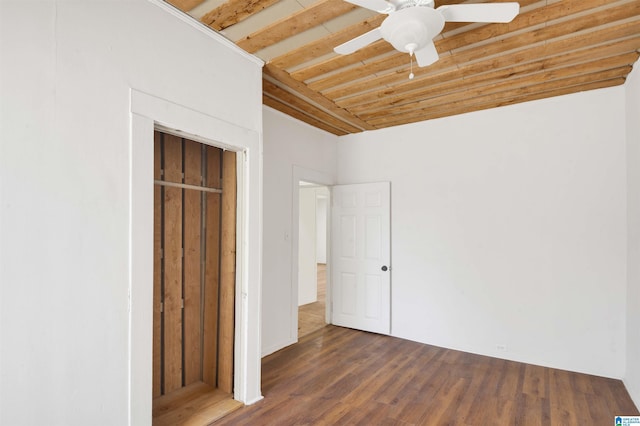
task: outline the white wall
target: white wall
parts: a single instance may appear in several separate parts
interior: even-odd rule
[[[327,222],[329,189],[324,186],[301,186],[299,192],[299,199],[298,252],[298,306],[312,303],[317,301],[317,278],[317,263],[326,263],[327,249]]]
[[[150,424],[150,394],[137,397],[148,400],[148,407],[129,406],[129,302],[131,257],[150,254],[130,252],[132,201],[132,141],[131,88],[238,127],[261,138],[261,65],[180,20],[150,1],[13,1],[0,1],[1,83],[0,200],[0,423],[4,425],[105,425]],[[253,278],[245,296],[259,299],[259,255],[245,272]],[[251,224],[260,222],[259,192],[251,190]],[[260,154],[254,150],[248,177],[256,184]],[[259,398],[259,379],[254,372],[254,386],[245,396]],[[259,246],[259,235],[249,235],[246,244]],[[247,317],[259,314],[259,303]],[[150,324],[143,340],[150,341]],[[259,351],[253,359],[259,368]],[[254,340],[259,342],[259,330],[255,331]]]
[[[298,305],[303,305],[317,301],[317,274],[316,251],[316,236],[317,232],[316,219],[316,187],[300,187],[299,194],[298,257]]]
[[[316,196],[316,263],[327,264],[327,231],[329,200],[329,190],[325,187],[317,189]]]
[[[629,76],[625,85],[626,93],[626,125],[627,157],[627,215],[628,231],[627,274],[628,287],[627,294],[627,347],[625,384],[636,405],[640,408],[640,63],[636,62],[633,71]]]
[[[621,378],[624,374],[625,350],[626,250],[626,205],[624,88],[616,87],[392,128],[341,137],[338,143],[338,183],[390,181],[392,190],[392,332],[395,336],[445,347],[565,369]],[[506,345],[506,351],[498,350],[496,345]]]
[[[270,108],[264,107],[263,119],[264,159],[264,207],[263,260],[262,351],[264,355],[268,354],[297,341],[297,282],[291,277],[297,277],[297,261],[298,191],[299,180],[329,185],[333,183],[336,164],[336,136],[309,126]]]

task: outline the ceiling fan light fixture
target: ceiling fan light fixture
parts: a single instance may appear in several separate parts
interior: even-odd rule
[[[401,9],[390,15],[385,19],[380,28],[382,37],[391,44],[399,51],[407,53],[411,53],[408,47],[413,47],[413,52],[417,51],[431,42],[433,38],[441,31],[444,26],[444,20],[440,14],[430,7],[413,7],[411,8]]]

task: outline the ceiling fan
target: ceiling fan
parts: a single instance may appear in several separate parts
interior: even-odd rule
[[[434,0],[344,0],[355,5],[388,15],[379,27],[334,48],[335,52],[341,54],[350,54],[380,39],[387,40],[396,50],[415,56],[419,67],[425,67],[437,61],[439,57],[432,39],[437,36],[443,28],[445,22],[470,22],[507,23],[514,19],[520,11],[518,2],[461,4],[453,5],[444,5],[434,9]]]

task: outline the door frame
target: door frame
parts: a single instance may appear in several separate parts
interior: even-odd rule
[[[260,391],[261,371],[260,341],[261,323],[262,201],[262,163],[261,134],[173,102],[131,89],[130,94],[131,131],[130,136],[130,154],[129,255],[129,282],[128,307],[129,322],[128,385],[128,413],[129,425],[152,424],[152,369],[153,231],[153,129],[167,131],[200,142],[238,152],[237,156],[236,283],[234,363],[234,398],[246,404],[252,404],[263,398]]]
[[[330,219],[331,187],[336,184],[334,178],[329,174],[315,170],[294,165],[292,171],[292,202],[291,257],[291,286],[290,291],[291,301],[290,340],[291,344],[298,342],[298,288],[299,284],[298,280],[299,266],[298,256],[299,246],[299,195],[300,181],[303,181],[328,187],[329,189],[329,211],[327,215],[327,235],[328,241],[330,241],[331,217]],[[330,244],[327,242],[327,265],[326,302],[325,320],[328,324],[331,322],[330,309],[331,291],[330,268],[331,268],[330,255]]]

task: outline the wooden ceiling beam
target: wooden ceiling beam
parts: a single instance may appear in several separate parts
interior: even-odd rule
[[[588,32],[603,26],[613,26],[615,22],[622,21],[631,18],[637,19],[640,15],[640,0],[634,0],[633,2],[619,5],[606,10],[598,9],[589,14],[542,27],[538,29],[522,33],[516,36],[498,40],[502,47],[493,43],[487,44],[487,49],[473,49],[472,53],[465,51],[456,52],[455,56],[462,58],[466,62],[481,59],[489,55],[497,54],[541,42],[547,42],[562,37],[567,37],[580,32]]]
[[[304,81],[332,72],[347,66],[352,65],[365,59],[370,59],[381,54],[396,51],[389,43],[382,41],[378,42],[383,43],[386,48],[383,52],[375,52],[370,49],[371,46],[366,47],[350,55],[338,56],[302,69],[292,74],[293,77],[299,80]],[[495,29],[496,25],[490,24],[468,32],[478,33],[485,38],[491,37],[491,34],[495,34]],[[518,17],[509,24],[499,24],[499,26],[511,25],[520,18]],[[446,38],[447,27],[441,35]],[[436,41],[436,46],[441,41]],[[591,0],[594,1],[604,1],[602,0]],[[406,56],[406,53],[400,56]]]
[[[550,91],[573,87],[598,81],[602,81],[624,77],[630,72],[631,66],[626,65],[618,68],[555,79],[548,81],[543,80],[537,84],[529,84],[516,86],[508,90],[482,91],[478,90],[466,97],[452,101],[440,102],[402,114],[383,117],[369,122],[378,127],[386,127],[405,123],[417,118],[426,117],[431,114],[457,111],[462,108],[470,108],[486,103],[494,103],[498,100],[503,100],[531,97]]]
[[[519,77],[498,83],[489,81],[473,85],[463,85],[455,92],[434,93],[432,97],[385,110],[372,113],[362,113],[360,117],[372,123],[379,118],[391,119],[396,116],[431,107],[454,103],[484,96],[485,94],[512,90],[541,83],[555,81],[588,74],[594,74],[624,67],[638,59],[638,52],[633,52],[601,60],[597,60],[576,66],[572,65]]]
[[[554,20],[565,18],[572,14],[612,4],[610,0],[563,0],[563,1],[539,8],[517,16],[512,22],[504,24],[490,24],[449,37],[443,32],[443,38],[435,42],[437,50],[441,53],[470,46],[501,36],[508,36],[503,40],[509,40],[529,36],[529,38],[542,38],[540,34],[530,35],[534,31],[521,34],[522,30]],[[296,71],[291,75],[296,79],[306,81],[351,65],[366,59],[370,59],[382,53],[366,51],[367,56],[358,53],[369,50],[366,48],[349,55],[330,59]],[[618,16],[625,13],[620,9],[628,9],[627,17],[637,14],[639,0],[634,0],[625,4],[615,7],[611,11]],[[605,11],[598,11],[592,14],[591,26],[595,26],[615,19],[609,16],[610,10]],[[407,55],[396,55],[394,62],[386,64],[391,68],[403,65]],[[583,18],[577,18],[565,23],[573,23],[574,31],[579,30]],[[565,22],[552,25],[560,31]],[[387,43],[387,48],[384,54],[395,50]],[[371,74],[361,68],[366,73],[360,77]],[[537,31],[547,30],[545,27]],[[488,52],[483,56],[489,56]],[[505,45],[504,50],[508,50]]]
[[[263,104],[308,124],[314,127],[321,129],[338,136],[346,135],[347,132],[333,127],[325,123],[299,111],[294,108],[268,96],[263,94]]]
[[[305,62],[325,55],[332,52],[335,47],[380,26],[388,15],[380,14],[365,20],[332,34],[288,52],[270,61],[271,64],[280,68],[287,69]],[[453,30],[452,25],[458,24],[458,27],[470,25],[469,23],[447,23],[443,32]],[[538,2],[540,0],[519,0],[521,7]],[[448,4],[459,3],[459,0],[451,0],[439,3],[443,4]],[[498,0],[501,1],[513,1],[511,0]]]
[[[337,71],[355,64],[361,63],[366,60],[372,61],[375,57],[394,52],[397,52],[391,45],[384,40],[379,40],[349,55],[338,55],[307,67],[302,68],[291,73],[292,77],[300,81],[308,81],[317,77]]]
[[[469,112],[582,91],[622,84],[638,57],[640,49],[640,0],[518,0],[522,11],[512,22],[504,24],[447,23],[435,42],[441,59],[429,67],[413,69],[415,79],[408,81],[409,65],[407,55],[398,53],[385,41],[378,41],[350,55],[333,54],[334,47],[379,26],[387,16],[380,14],[340,29],[334,27],[341,22],[349,22],[353,14],[340,21],[334,19],[356,10],[357,6],[342,0],[295,0],[302,5],[301,10],[287,17],[256,27],[263,19],[252,19],[245,24],[252,34],[235,43],[250,53],[268,54],[261,49],[273,46],[268,52],[281,52],[264,67],[263,104],[337,136]],[[219,5],[200,19],[216,31],[224,30],[276,4],[279,0],[216,0]],[[321,25],[330,20],[332,33],[283,53],[288,44],[281,41]],[[202,4],[204,0],[165,0],[195,17],[195,7]],[[509,0],[436,0],[436,6],[481,1],[513,1]]]
[[[495,99],[484,103],[469,105],[455,109],[441,110],[408,119],[404,122],[390,125],[382,127],[389,127],[395,125],[401,125],[457,115],[472,112],[495,108],[559,96],[571,94],[579,92],[599,89],[622,85],[625,81],[625,77],[618,77],[612,79],[592,82],[538,93],[524,97]]]
[[[443,38],[435,41],[436,50],[441,53],[464,47],[469,47],[497,36],[515,32],[525,27],[539,25],[545,22],[545,18],[554,19],[566,15],[567,7],[561,8],[559,2],[551,5],[530,11],[521,15],[515,20],[508,24],[500,24],[499,29],[494,25],[488,25],[450,37],[443,31]],[[393,56],[342,71],[309,83],[310,88],[321,92],[325,90],[343,83],[355,80],[357,74],[360,78],[364,75],[371,75],[402,66],[408,62],[406,54],[399,53]],[[578,1],[574,8],[579,5],[585,8],[590,8],[600,6],[604,0],[592,0],[598,2],[589,4],[585,1]],[[313,76],[311,71],[303,75],[302,71],[293,78]],[[434,66],[443,67],[443,65],[437,63],[427,68],[433,68]],[[443,56],[441,60],[449,57]],[[545,13],[540,13],[542,8]],[[451,65],[447,63],[444,67]]]
[[[351,125],[327,113],[313,105],[289,92],[281,88],[269,81],[263,79],[263,92],[267,95],[299,110],[308,115],[313,117],[347,133],[356,133],[361,132],[361,129]]]
[[[348,123],[360,129],[373,131],[374,127],[342,108],[337,106],[336,104],[320,94],[308,88],[305,84],[294,79],[285,71],[268,64],[263,69],[263,73],[273,78],[277,81],[323,108],[327,111]]]
[[[590,33],[553,41],[527,49],[521,50],[456,68],[452,68],[450,64],[443,65],[438,63],[431,67],[414,70],[415,77],[413,81],[407,82],[406,76],[409,68],[402,69],[323,92],[325,96],[336,101],[338,105],[349,107],[375,101],[381,98],[408,92],[427,85],[449,80],[457,75],[466,76],[502,68],[507,68],[513,65],[536,60],[557,54],[601,44],[640,34],[640,20],[596,30]],[[377,91],[371,91],[371,87],[385,87]],[[452,62],[451,56],[440,60]]]
[[[503,54],[505,58],[512,54],[517,55],[524,61],[528,58],[541,56],[531,56],[532,52],[539,55],[544,51],[545,57],[553,53],[555,49],[561,49],[568,44],[567,40],[573,41],[573,49],[581,42],[581,38],[592,40],[589,33],[581,34],[565,39],[559,38],[575,33],[575,26],[579,24],[568,22],[547,27],[540,30],[524,34],[511,40],[501,40],[459,53],[450,57],[463,64],[481,58],[498,54],[502,48],[513,53]],[[396,94],[405,93],[423,86],[422,78],[416,69],[416,77],[412,81],[398,84],[392,88],[386,87],[377,91],[354,96],[335,103],[342,107],[350,108],[356,105],[378,100],[382,97]],[[622,32],[637,31],[640,27],[640,20],[624,23],[616,27],[610,27],[612,33],[620,27]],[[530,45],[535,45],[543,41],[548,42],[547,46],[540,47],[538,51],[531,52],[527,55],[519,55],[518,50]],[[590,15],[583,18],[583,25],[588,25],[590,17],[599,21],[599,19]],[[449,64],[440,64],[436,62],[433,67],[433,71],[439,69],[444,65],[452,66]],[[617,13],[627,14],[626,9],[616,9]],[[602,32],[606,34],[606,29]]]
[[[223,30],[242,21],[274,4],[280,0],[229,0],[207,13],[201,18],[201,22],[218,31]]]
[[[325,55],[333,51],[333,48],[349,40],[365,33],[379,26],[386,17],[386,15],[380,15],[363,21],[332,34],[288,52],[271,60],[270,64],[283,69],[287,69],[305,62]]]
[[[340,85],[356,80],[365,76],[376,75],[377,73],[390,72],[399,67],[410,64],[410,59],[408,55],[404,53],[397,52],[392,55],[341,71],[320,79],[309,82],[308,86],[314,90],[322,92]],[[446,61],[452,62],[450,55],[441,57],[439,61],[439,67],[445,67],[448,65],[455,65],[455,63],[450,64]],[[404,73],[407,78],[409,73]],[[413,66],[418,69],[416,65]]]
[[[427,67],[422,68],[415,66],[411,67],[406,55],[398,53],[379,60],[370,62],[310,83],[309,87],[320,92],[329,99],[338,100],[358,96],[367,97],[366,93],[374,93],[373,89],[378,88],[382,90],[390,85],[402,86],[403,83],[414,83],[423,78],[444,70],[456,70],[459,61],[455,60],[452,55],[441,56],[437,62]],[[409,81],[408,76],[412,69],[414,80]],[[364,69],[372,70],[374,72],[365,72]],[[363,79],[364,75],[371,75]],[[360,74],[360,78],[355,77]]]
[[[604,6],[611,5],[611,0],[564,0],[518,15],[511,23],[489,26],[484,26],[474,31],[464,32],[451,37],[445,37],[439,47],[442,51],[458,49],[462,46],[470,45],[493,38],[536,26],[550,23],[562,19],[578,13],[600,8]]]
[[[339,55],[313,65],[295,71],[291,73],[292,77],[299,81],[306,81],[319,76],[330,73],[343,68],[365,61],[370,61],[376,57],[394,52],[398,53],[391,45],[384,40],[379,40],[349,55]]]
[[[255,32],[236,42],[237,45],[249,53],[254,53],[264,48],[330,20],[355,9],[358,6],[339,0],[320,0],[309,7],[271,24]]]
[[[553,56],[485,73],[471,73],[469,78],[460,73],[451,74],[450,78],[437,83],[429,81],[426,88],[398,96],[389,97],[372,103],[360,105],[349,110],[366,120],[375,116],[385,115],[390,107],[397,112],[400,106],[443,94],[450,94],[460,90],[465,90],[480,85],[497,84],[518,78],[528,78],[536,73],[569,66],[578,67],[596,60],[604,63],[612,57],[629,54],[630,64],[637,60],[637,50],[640,46],[640,34],[636,37],[603,45],[598,47],[579,50]],[[619,66],[616,61],[615,66]]]

